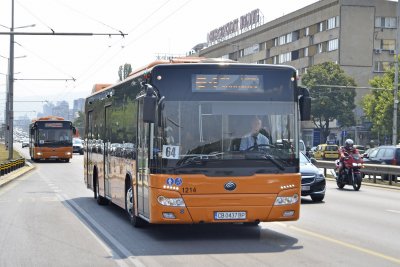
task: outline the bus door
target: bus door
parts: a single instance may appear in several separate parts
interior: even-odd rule
[[[111,127],[107,124],[111,124],[111,106],[106,106],[105,109],[105,114],[104,127],[105,131],[104,150],[104,154],[103,152],[104,158],[104,180],[105,196],[112,198],[111,197],[110,173],[111,163],[110,155],[111,133]]]
[[[143,215],[148,218],[149,216],[149,190],[148,188],[149,174],[150,173],[149,168],[149,124],[143,122],[143,98],[139,99],[138,112],[138,129],[137,152],[137,165],[138,163],[137,172],[137,205],[138,213]]]

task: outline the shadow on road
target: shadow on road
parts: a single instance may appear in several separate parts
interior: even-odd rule
[[[89,226],[91,230],[113,249],[122,246],[135,256],[162,255],[218,254],[233,253],[273,253],[304,248],[300,245],[296,245],[299,239],[272,230],[276,225],[262,222],[262,226],[248,226],[240,224],[207,224],[185,225],[148,225],[143,228],[134,228],[129,222],[124,210],[112,204],[108,206],[98,206],[95,200],[91,198],[77,198],[72,200],[81,209],[85,209],[83,213],[75,208],[73,212],[77,213],[79,219]],[[118,243],[118,245],[110,241],[107,237],[109,233]],[[66,204],[70,206],[71,200],[66,200]],[[100,227],[96,226],[97,223]]]

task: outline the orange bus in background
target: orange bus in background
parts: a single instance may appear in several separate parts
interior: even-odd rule
[[[200,58],[178,58],[167,61],[158,61],[134,72],[119,84],[104,86],[94,86],[92,93],[85,101],[85,135],[84,178],[88,188],[94,190],[94,197],[101,206],[112,202],[124,209],[132,224],[137,227],[146,223],[165,224],[221,223],[239,223],[256,225],[260,222],[298,220],[300,211],[301,179],[299,171],[299,120],[309,120],[310,100],[308,90],[297,86],[296,71],[293,67],[261,64],[244,64]],[[249,133],[254,126],[252,122],[257,122],[258,143],[253,141]],[[292,140],[289,142],[278,142],[278,140]]]
[[[71,121],[65,120],[61,117],[53,116],[48,116],[42,117],[33,120],[29,127],[29,148],[30,156],[33,161],[46,160],[50,159],[55,160],[61,160],[67,162],[69,162],[72,157],[73,152],[72,141],[73,136],[75,133],[75,129],[73,126]]]

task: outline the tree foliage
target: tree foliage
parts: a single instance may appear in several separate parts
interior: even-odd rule
[[[342,126],[352,126],[355,122],[354,113],[353,111],[356,107],[354,102],[356,94],[355,89],[350,87],[356,86],[354,79],[344,73],[344,72],[339,65],[332,62],[324,62],[324,63],[312,66],[308,69],[307,73],[302,76],[302,84],[310,89],[310,93],[312,98],[311,114],[314,125],[318,128],[320,128],[325,141],[330,132],[330,122],[336,119],[340,124]],[[351,88],[343,88],[343,86],[347,86]],[[331,85],[333,87],[325,86],[327,85]]]
[[[122,65],[120,66],[118,72],[120,82],[121,81],[125,79],[132,71],[132,69],[131,64],[125,63],[122,67]]]
[[[392,68],[382,76],[376,76],[370,81],[370,85],[375,88],[386,88],[384,89],[374,90],[369,94],[365,96],[362,103],[364,112],[367,118],[372,122],[372,126],[371,131],[375,134],[380,133],[384,135],[392,135],[393,117],[394,97],[393,93],[395,73],[394,68]]]

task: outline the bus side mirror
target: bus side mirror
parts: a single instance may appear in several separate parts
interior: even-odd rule
[[[301,121],[307,121],[311,119],[311,97],[302,96],[299,100],[300,110],[300,115]]]
[[[73,135],[76,135],[77,129],[76,131],[76,127],[73,126],[72,129]]]
[[[154,123],[155,121],[156,116],[156,112],[157,98],[153,95],[147,95],[144,97],[143,108],[143,121],[146,123]]]
[[[307,121],[311,119],[311,99],[310,94],[308,89],[304,87],[298,87],[299,89],[299,94],[300,96],[299,101],[300,117],[301,121]]]
[[[32,128],[34,127],[30,128],[30,134],[33,135],[34,133],[34,128]]]

